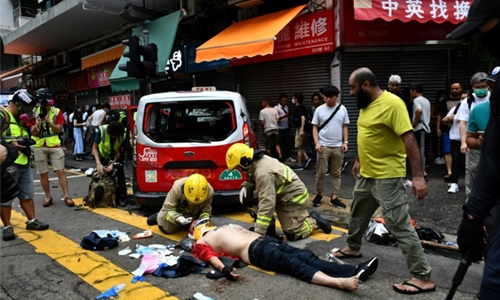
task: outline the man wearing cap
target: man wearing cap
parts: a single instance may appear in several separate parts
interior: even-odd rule
[[[42,223],[36,218],[33,198],[34,194],[34,181],[31,169],[31,155],[29,150],[29,145],[25,145],[25,141],[29,138],[29,126],[24,122],[29,122],[32,110],[36,103],[35,97],[25,90],[19,90],[14,95],[7,108],[0,110],[0,135],[10,144],[17,147],[20,152],[10,171],[17,178],[17,182],[21,191],[17,197],[22,208],[28,220],[26,227],[27,230],[45,230],[49,228],[49,225]],[[15,239],[14,229],[11,223],[12,204],[15,198],[7,199],[2,196],[0,214],[3,225],[3,240],[6,241]]]
[[[463,218],[458,230],[457,242],[462,253],[467,255],[470,261],[478,261],[482,259],[485,242],[485,235],[483,223],[484,219],[490,214],[490,210],[499,202],[500,188],[500,133],[500,89],[499,82],[496,80],[490,99],[490,117],[481,144],[481,155],[473,188],[466,203],[463,207],[464,211]],[[500,0],[477,0],[470,7],[468,17],[465,23],[447,36],[449,39],[461,38],[469,36],[475,32],[480,31],[482,35],[482,43],[491,55],[500,61]],[[490,249],[486,258],[480,292],[480,300],[497,299],[500,294],[500,245],[500,236],[497,231],[494,237],[489,240]],[[496,216],[496,224],[500,224],[500,217]]]
[[[39,117],[36,124],[31,127],[31,133],[36,143],[34,146],[34,155],[37,172],[40,176],[40,182],[45,194],[45,199],[41,206],[47,207],[53,204],[48,173],[48,157],[50,159],[53,170],[58,177],[59,183],[64,195],[64,202],[69,208],[75,205],[69,194],[67,178],[64,171],[65,167],[64,161],[65,155],[59,135],[62,131],[64,120],[61,109],[55,107],[51,92],[46,88],[42,88],[37,91],[37,95],[40,101],[40,106],[35,109]]]

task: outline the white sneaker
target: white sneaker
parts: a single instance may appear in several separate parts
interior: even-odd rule
[[[412,187],[412,181],[410,180],[406,180],[404,185],[406,186],[404,187]]]
[[[434,160],[434,164],[438,165],[442,165],[446,163],[445,162],[444,158],[440,157],[439,157]]]
[[[458,184],[454,183],[453,182],[450,186],[450,187],[447,192],[450,193],[454,194],[458,192],[459,191],[459,187]]]
[[[296,162],[297,160],[291,157],[289,157],[285,160],[288,162]]]

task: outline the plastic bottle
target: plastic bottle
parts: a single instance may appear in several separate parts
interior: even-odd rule
[[[121,283],[119,284],[115,286],[114,285],[114,289],[117,294],[125,289],[126,285],[123,283]]]
[[[95,298],[96,300],[103,299],[109,299],[112,297],[117,297],[119,292],[125,289],[126,285],[124,283],[120,283],[120,284],[114,286],[106,291]]]

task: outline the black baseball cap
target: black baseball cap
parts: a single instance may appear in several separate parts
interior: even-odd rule
[[[500,66],[496,66],[486,78],[485,80],[496,82],[497,79],[500,74]]]
[[[449,34],[447,36],[448,39],[452,39],[461,38],[470,34],[475,33],[478,27],[488,20],[495,17],[500,17],[500,0],[474,0],[469,10],[468,16],[466,22],[461,25]]]

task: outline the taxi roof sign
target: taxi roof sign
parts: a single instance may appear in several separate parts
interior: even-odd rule
[[[214,86],[200,86],[196,87],[192,87],[192,91],[216,91],[216,87]]]

